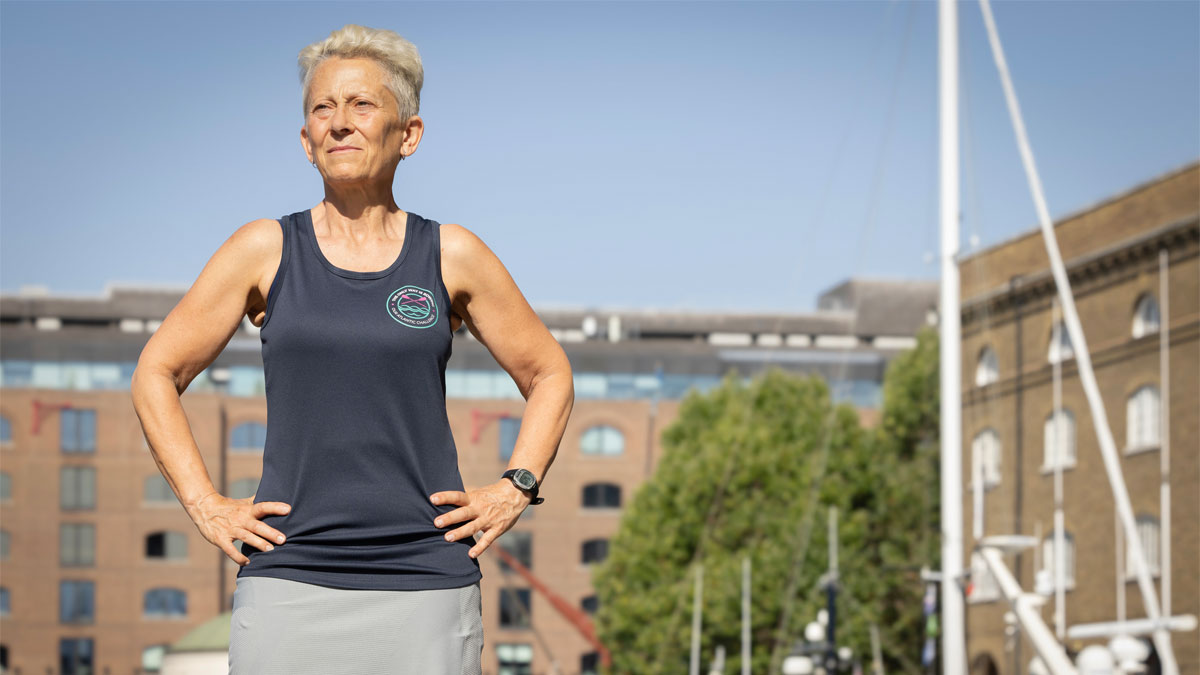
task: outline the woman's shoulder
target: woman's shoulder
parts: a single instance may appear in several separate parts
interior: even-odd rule
[[[440,224],[439,235],[443,251],[452,255],[469,257],[477,255],[487,248],[481,238],[470,229],[460,224],[454,223]]]
[[[250,255],[257,256],[264,256],[273,252],[277,253],[282,249],[283,235],[280,220],[275,218],[260,218],[248,222],[238,227],[230,237],[230,242],[235,244],[237,248]]]

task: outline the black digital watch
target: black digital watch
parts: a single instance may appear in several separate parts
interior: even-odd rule
[[[502,474],[502,478],[508,478],[520,489],[531,493],[532,499],[531,505],[536,505],[544,502],[544,498],[538,498],[539,486],[534,474],[526,469],[520,468],[515,469],[509,469]]]

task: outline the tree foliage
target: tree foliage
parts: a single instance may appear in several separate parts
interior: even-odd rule
[[[917,348],[894,359],[885,378],[882,420],[876,429],[861,428],[858,413],[847,404],[833,405],[825,380],[769,369],[747,384],[730,371],[720,386],[705,393],[692,392],[682,402],[677,419],[662,432],[663,455],[653,477],[642,486],[623,515],[606,561],[596,567],[593,580],[600,606],[595,618],[598,635],[613,656],[613,673],[687,673],[689,655],[695,563],[703,562],[702,656],[706,673],[717,645],[725,646],[725,673],[740,673],[742,558],[748,555],[752,562],[751,636],[754,673],[768,673],[776,645],[785,656],[825,601],[817,582],[828,566],[827,515],[830,505],[839,508],[839,562],[841,581],[838,610],[838,643],[869,659],[869,623],[879,624],[889,672],[917,671],[922,635],[920,565],[937,566],[937,446],[937,345],[936,334],[928,330],[919,335]]]

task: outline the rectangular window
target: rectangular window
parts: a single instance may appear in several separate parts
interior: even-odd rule
[[[968,597],[968,601],[973,603],[993,601],[999,599],[1000,595],[999,589],[996,581],[982,556],[976,552],[971,555],[970,586]]]
[[[95,525],[88,523],[62,523],[60,527],[60,565],[71,567],[90,567],[95,565]]]
[[[96,449],[96,415],[94,409],[61,409],[60,414],[60,447],[63,452],[94,453]]]
[[[60,622],[65,623],[78,623],[89,624],[94,623],[94,582],[85,580],[65,581],[60,581]]]
[[[501,587],[500,592],[500,628],[522,629],[529,628],[531,624],[530,613],[531,590],[507,587]]]
[[[1159,566],[1161,555],[1158,520],[1150,517],[1139,517],[1136,522],[1138,533],[1151,577],[1160,575]],[[1127,580],[1136,579],[1136,573],[1135,560],[1132,547],[1126,544],[1125,576]]]
[[[527,569],[532,569],[532,532],[524,531],[510,530],[501,536],[496,542],[508,553]],[[501,572],[507,574],[515,571],[498,556]],[[526,507],[526,512],[535,507]]]
[[[1048,574],[1052,584],[1057,582],[1057,571],[1056,564],[1061,564],[1063,569],[1064,585],[1064,590],[1070,590],[1074,588],[1075,553],[1073,536],[1069,532],[1065,532],[1063,536],[1063,548],[1064,554],[1062,563],[1056,563],[1055,548],[1055,536],[1053,531],[1043,540],[1042,559],[1042,567]]]
[[[59,675],[93,675],[95,671],[94,666],[94,643],[92,638],[65,638],[60,640],[60,662]]]
[[[497,644],[497,653],[499,665],[498,675],[532,675],[532,657],[533,653],[532,646],[528,644]]]
[[[500,418],[499,448],[500,459],[508,461],[511,458],[520,429],[521,423],[521,418]]]
[[[94,467],[84,466],[63,466],[60,471],[60,507],[64,510],[94,510],[96,506],[96,473]]]

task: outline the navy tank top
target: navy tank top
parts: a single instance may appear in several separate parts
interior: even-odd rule
[[[408,211],[402,251],[388,268],[369,273],[335,267],[320,250],[309,209],[278,219],[283,230],[282,258],[269,292],[261,333],[268,415],[262,474],[254,502],[279,501],[292,505],[289,514],[264,516],[261,520],[286,535],[286,542],[266,552],[242,542],[240,551],[250,559],[236,576],[269,576],[343,589],[423,590],[465,587],[483,578],[477,560],[467,555],[475,538],[446,541],[443,535],[464,523],[438,528],[433,519],[460,507],[454,504],[433,505],[428,498],[434,492],[464,489],[445,405],[445,369],[452,351],[448,293],[441,278],[440,224]]]

